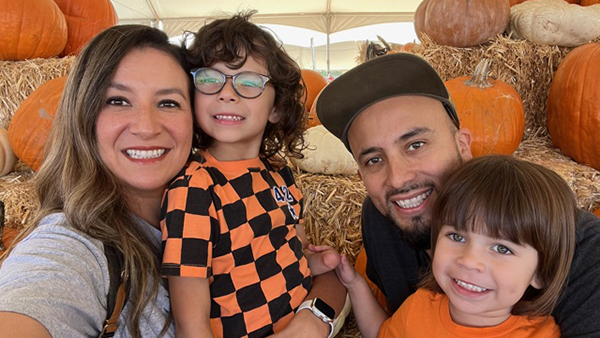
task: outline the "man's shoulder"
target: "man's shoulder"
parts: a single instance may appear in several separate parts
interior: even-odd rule
[[[596,242],[600,241],[600,219],[594,214],[584,210],[580,210],[577,216],[576,223],[576,238],[578,246],[582,242],[586,243],[590,241]]]
[[[590,269],[592,268],[600,270],[600,264],[595,264],[595,262],[600,262],[600,219],[593,214],[584,210],[580,210],[577,217],[576,224],[576,248],[571,270],[586,269]]]

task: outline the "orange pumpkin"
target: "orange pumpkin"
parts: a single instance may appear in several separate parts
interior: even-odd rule
[[[460,47],[467,47],[485,43],[505,30],[509,23],[510,17],[510,6],[507,0],[480,0],[476,1],[464,0],[423,0],[415,12],[414,21],[415,30],[420,37],[422,33],[427,34],[431,39],[439,44]]]
[[[320,91],[317,96],[314,100],[308,115],[306,129],[320,125],[321,125],[321,123],[317,115],[316,111],[317,101],[320,94]]]
[[[107,28],[117,24],[117,14],[110,0],[87,0],[83,1],[77,0],[54,0],[64,15],[67,23],[68,33],[68,38],[65,46],[60,55],[62,56],[78,54],[82,47],[97,34]]]
[[[564,0],[568,2],[568,3],[575,4],[580,4],[580,1],[583,6],[583,2],[588,1],[588,2],[593,1],[600,1],[600,0]],[[509,0],[510,5],[511,7],[514,5],[522,3],[529,0]]]
[[[580,5],[583,6],[589,6],[597,4],[600,4],[600,0],[581,0]]]
[[[317,96],[320,92],[328,83],[326,79],[319,73],[315,71],[308,69],[302,69],[301,72],[305,87],[305,92],[304,97],[306,100],[305,106],[306,111],[309,111],[313,104]]]
[[[14,114],[9,126],[9,140],[12,148],[16,156],[23,162],[35,171],[37,171],[41,165],[43,158],[43,150],[66,82],[67,76],[62,76],[49,81],[43,84],[34,91],[21,105]]]
[[[559,65],[554,77],[549,91],[547,104],[548,122],[548,130],[554,145],[561,149],[563,153],[577,161],[591,166],[596,169],[600,170],[600,111],[600,66],[600,43],[589,43],[571,50]]]
[[[471,131],[472,137],[471,149],[474,157],[488,154],[512,154],[518,147],[523,137],[525,125],[525,118],[523,105],[520,97],[514,88],[502,81],[488,78],[490,62],[484,58],[478,65],[472,78],[468,76],[460,77],[445,82],[451,96],[455,103],[461,126]]]
[[[46,58],[59,55],[67,42],[67,25],[63,14],[53,0],[0,0],[0,60],[22,60],[36,58]]]
[[[9,247],[16,236],[19,234],[20,230],[12,227],[5,226],[3,231],[2,234],[2,238],[1,240],[3,245],[5,249]],[[3,251],[1,246],[0,248],[0,254],[4,254],[4,249]]]

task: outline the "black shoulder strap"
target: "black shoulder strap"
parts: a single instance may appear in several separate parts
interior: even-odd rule
[[[118,319],[125,303],[127,298],[127,294],[122,279],[124,261],[123,258],[122,253],[110,245],[104,243],[104,251],[107,258],[110,278],[109,292],[107,298],[107,316],[102,329],[98,337],[101,338],[106,338],[113,337],[118,327]]]

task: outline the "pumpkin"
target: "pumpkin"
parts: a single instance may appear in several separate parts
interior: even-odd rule
[[[321,125],[321,123],[317,115],[316,109],[318,98],[321,94],[319,93],[313,102],[313,103],[308,116],[306,126],[307,129],[313,127],[320,125]]]
[[[589,6],[597,4],[600,4],[600,0],[581,0],[580,5],[583,6]]]
[[[301,72],[304,83],[305,89],[305,95],[304,93],[306,111],[309,111],[313,104],[317,96],[321,91],[328,83],[326,79],[319,73],[313,70],[307,69],[302,69]]]
[[[509,0],[510,6],[511,6],[522,3],[529,0]],[[580,1],[582,2],[586,0],[564,0],[565,1],[572,4],[580,4]]]
[[[509,0],[511,6],[517,5],[526,1],[529,1],[527,0]],[[582,2],[587,0],[564,0],[563,1],[569,2],[567,3],[579,5],[580,1]],[[589,1],[595,1],[593,0],[588,0]]]
[[[510,6],[507,0],[480,0],[476,1],[464,0],[423,0],[415,12],[414,20],[415,30],[419,37],[424,33],[438,44],[460,47],[474,46],[488,41],[505,30],[509,22],[510,16]]]
[[[13,152],[8,139],[8,131],[0,126],[0,176],[3,176],[11,172],[14,167],[16,163],[17,159]]]
[[[292,162],[298,167],[303,170],[310,173],[329,174],[356,174],[358,169],[353,157],[340,140],[321,125],[306,130],[304,136],[307,147],[302,152],[304,159],[291,158]]]
[[[8,129],[10,143],[15,154],[19,159],[35,171],[37,171],[41,165],[43,158],[43,150],[66,82],[67,76],[62,76],[49,81],[43,84],[30,94],[26,100],[22,103],[13,116]]]
[[[0,60],[22,60],[36,58],[45,58],[57,56],[63,49],[67,41],[67,28],[65,19],[59,8],[53,0],[0,0]]]
[[[600,217],[600,208],[596,209],[593,213],[598,217]]]
[[[517,39],[522,38],[538,44],[571,47],[580,46],[600,36],[600,6],[592,6],[584,7],[570,4],[562,0],[531,0],[511,7],[510,24],[507,31],[512,37]]]
[[[568,53],[558,67],[551,84],[547,100],[548,130],[554,145],[561,149],[563,153],[577,161],[591,166],[600,171],[600,80],[600,43],[589,43],[574,49]]]
[[[471,131],[472,137],[471,149],[474,157],[489,154],[512,154],[518,147],[523,137],[525,126],[525,117],[523,105],[520,97],[516,90],[505,82],[488,77],[490,62],[484,58],[477,66],[473,76],[460,77],[444,82],[456,106],[461,126]]]
[[[67,23],[68,35],[66,44],[60,55],[62,56],[78,54],[81,48],[98,33],[108,28],[117,24],[117,14],[110,0],[54,0],[64,15]]]

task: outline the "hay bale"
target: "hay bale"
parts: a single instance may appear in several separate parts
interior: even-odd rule
[[[558,65],[573,48],[535,44],[525,40],[515,40],[504,36],[500,35],[485,44],[466,48],[438,45],[426,36],[422,37],[421,45],[410,52],[423,56],[434,67],[444,81],[461,76],[471,75],[479,62],[483,57],[492,60],[490,75],[507,83],[514,87],[521,97],[525,108],[526,124],[524,139],[531,139],[548,135],[546,123],[547,110],[546,105],[547,97],[551,82]],[[364,61],[364,51],[360,50],[356,61]],[[600,38],[594,41],[600,42]]]
[[[35,197],[32,180],[33,176],[33,171],[25,166],[21,163],[16,170],[5,176],[0,177],[0,199],[5,205],[5,226],[17,229],[25,228],[31,220],[33,214],[37,208],[37,200]]]
[[[306,173],[296,170],[296,183],[303,193],[304,197],[304,227],[310,242],[316,245],[329,245],[345,255],[353,262],[362,245],[361,232],[361,217],[362,203],[366,195],[366,191],[358,175],[327,175]]]
[[[522,99],[525,110],[526,123],[524,139],[529,139],[546,136],[548,133],[546,123],[546,104],[548,92],[554,74],[561,61],[572,48],[534,44],[526,40],[514,40],[504,36],[498,36],[486,44],[467,48],[459,48],[439,45],[426,37],[422,38],[422,48],[417,52],[430,62],[444,80],[472,74],[476,66],[483,57],[492,60],[490,76],[508,83],[516,89]]]
[[[523,141],[514,154],[518,158],[539,164],[553,170],[566,180],[569,185],[576,195],[579,207],[589,211],[593,211],[600,206],[600,171],[588,166],[578,163],[563,155],[559,149],[553,146],[549,138],[539,138]]]
[[[57,77],[67,75],[75,58],[74,56],[62,58],[41,58],[22,61],[0,61],[0,126],[7,128],[14,113],[21,104],[29,95],[33,91],[42,84]]]

